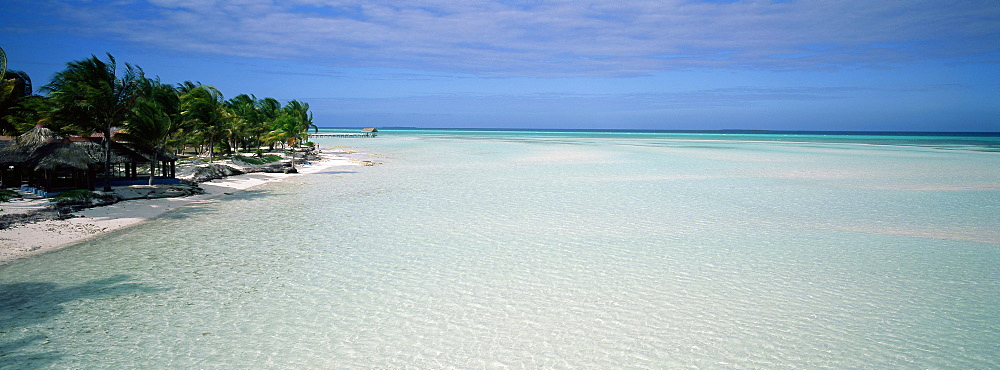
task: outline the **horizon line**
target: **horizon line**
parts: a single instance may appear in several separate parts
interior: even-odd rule
[[[613,132],[626,133],[630,132],[655,133],[724,133],[747,134],[833,134],[848,135],[852,134],[885,135],[940,135],[944,134],[953,135],[1000,136],[1000,131],[907,131],[875,130],[780,130],[758,129],[648,129],[626,128],[513,128],[459,127],[431,127],[395,126],[316,126],[321,129],[358,129],[372,127],[383,130],[399,129],[404,130],[453,130],[476,131],[528,131],[551,132]]]

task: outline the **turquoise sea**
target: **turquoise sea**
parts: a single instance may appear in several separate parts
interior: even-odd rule
[[[1000,136],[883,135],[836,133],[515,131],[385,129],[375,138],[314,138],[323,149],[356,151],[355,156],[382,165],[341,167],[234,194],[224,200],[185,208],[152,221],[62,250],[0,266],[0,368],[961,368],[1000,368]]]

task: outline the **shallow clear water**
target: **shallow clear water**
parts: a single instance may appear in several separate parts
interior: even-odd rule
[[[539,367],[834,367],[1000,368],[1000,154],[965,148],[787,141],[582,134],[386,132],[374,139],[315,139],[325,147],[340,145],[371,153],[380,166],[339,168],[236,194],[223,201],[187,208],[159,219],[73,247],[0,267],[0,367],[121,368]]]

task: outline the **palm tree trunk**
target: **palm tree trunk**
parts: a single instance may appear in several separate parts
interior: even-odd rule
[[[235,156],[238,156],[240,153],[240,148],[238,145],[238,139],[233,137],[230,141],[230,145],[229,143],[231,153]]]
[[[104,161],[105,165],[104,178],[104,185],[103,192],[112,192],[111,183],[111,164],[110,141],[110,129],[106,129],[104,133],[104,152],[105,156]]]
[[[214,160],[214,136],[210,135],[209,138],[208,146],[209,158],[209,163],[212,163]]]
[[[150,165],[150,172],[148,185],[150,186],[154,185],[155,173],[155,168],[157,167],[158,157],[158,153],[154,148],[152,161]]]

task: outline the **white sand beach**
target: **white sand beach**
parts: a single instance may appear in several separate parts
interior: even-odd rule
[[[20,225],[7,229],[0,230],[0,265],[7,264],[15,260],[63,248],[106,233],[132,226],[158,217],[166,213],[186,206],[216,199],[272,181],[279,181],[305,174],[317,173],[336,166],[350,166],[359,165],[355,160],[328,153],[320,153],[322,160],[297,166],[298,174],[266,173],[252,173],[227,177],[198,184],[206,193],[184,197],[126,200],[107,206],[90,208],[74,213],[75,217],[63,220],[50,220]],[[20,210],[43,208],[48,200],[40,199],[16,203],[6,203],[1,206],[9,212]]]

